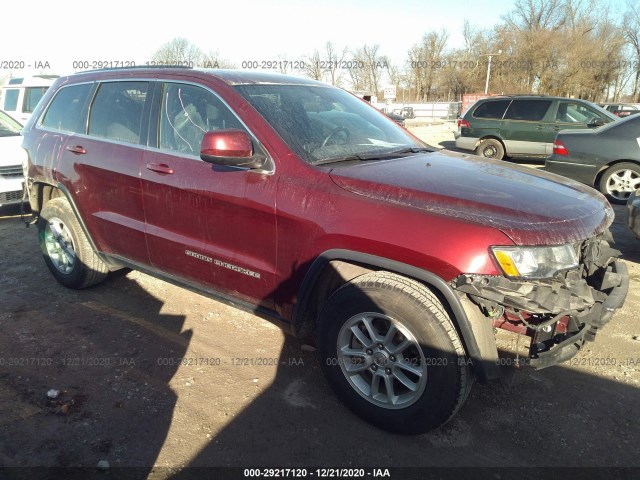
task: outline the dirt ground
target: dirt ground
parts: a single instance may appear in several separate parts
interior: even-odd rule
[[[375,429],[352,415],[331,392],[322,375],[314,353],[272,325],[252,315],[137,272],[115,275],[99,286],[81,291],[69,290],[54,282],[38,251],[36,228],[25,228],[16,212],[4,211],[0,223],[0,467],[89,467],[77,479],[97,472],[98,478],[174,478],[182,467],[474,467],[640,467],[640,242],[624,227],[625,209],[617,206],[613,234],[631,273],[631,289],[625,306],[596,338],[569,363],[539,371],[517,370],[511,386],[476,384],[466,404],[452,421],[433,433],[415,437],[397,436]],[[0,478],[53,478],[34,468],[0,470]],[[501,347],[514,347],[515,339],[500,335]],[[110,466],[104,473],[96,468],[101,460]],[[51,389],[59,391],[57,399],[46,396]],[[637,470],[622,474],[639,479]],[[446,135],[434,143],[451,141]]]

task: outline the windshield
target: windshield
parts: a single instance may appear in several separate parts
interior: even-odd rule
[[[300,85],[240,85],[235,87],[271,125],[296,154],[309,163],[327,163],[333,160],[350,159],[370,159],[416,149],[423,149],[427,146],[407,133],[393,121],[369,105],[343,90],[332,87]]]
[[[19,135],[22,128],[21,124],[16,121],[11,117],[4,112],[0,111],[0,137],[15,136]]]

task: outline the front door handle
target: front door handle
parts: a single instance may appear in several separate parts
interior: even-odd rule
[[[165,174],[172,174],[175,172],[172,168],[165,164],[150,163],[150,164],[145,165],[147,169],[158,173]]]
[[[76,146],[67,146],[66,149],[71,152],[78,155],[82,154],[86,154],[87,152],[83,147],[79,145],[74,145]]]

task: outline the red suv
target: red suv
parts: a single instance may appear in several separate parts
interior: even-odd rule
[[[418,433],[433,429],[450,419],[465,401],[474,378],[483,382],[501,378],[511,360],[498,357],[493,328],[502,328],[529,338],[528,364],[539,369],[570,359],[610,318],[623,303],[628,289],[628,273],[609,244],[613,211],[604,197],[590,188],[551,174],[468,155],[431,149],[377,110],[344,90],[302,78],[252,72],[135,68],[81,73],[60,79],[50,88],[25,127],[23,145],[29,156],[27,181],[32,211],[37,215],[41,250],[49,270],[60,283],[75,289],[98,284],[109,272],[128,266],[242,306],[276,322],[287,331],[317,345],[322,367],[331,386],[352,410],[375,425],[395,432]]]

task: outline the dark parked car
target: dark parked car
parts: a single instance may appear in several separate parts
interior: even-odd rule
[[[601,106],[618,117],[623,118],[632,115],[640,113],[640,105],[636,104],[605,104]]]
[[[587,101],[560,97],[534,96],[506,96],[481,99],[471,106],[458,123],[458,131],[454,133],[457,148],[474,151],[478,155],[498,159],[505,157],[545,157],[552,153],[553,141],[558,131],[568,129],[593,128],[616,120],[617,118],[607,111]]]
[[[406,106],[402,108],[401,115],[402,117],[407,119],[411,119],[415,118],[415,114],[414,109],[415,108]]]
[[[553,153],[546,161],[545,170],[574,179],[598,189],[613,203],[624,204],[631,193],[640,188],[640,116],[634,115],[594,130],[560,131],[554,143]]]
[[[302,78],[241,71],[135,68],[82,73],[61,79],[49,90],[25,127],[23,145],[29,156],[28,189],[39,232],[40,246],[47,267],[59,282],[71,288],[86,288],[103,281],[109,272],[130,266],[260,314],[296,336],[317,345],[321,367],[334,390],[355,413],[381,428],[404,433],[423,433],[449,420],[466,400],[474,378],[482,382],[503,378],[504,370],[525,362],[499,359],[493,330],[498,327],[529,338],[528,364],[538,369],[568,360],[606,324],[624,301],[629,286],[626,268],[609,245],[613,211],[602,195],[578,183],[526,168],[451,152],[433,151],[377,110],[344,90]]]
[[[382,112],[384,113],[395,122],[402,126],[404,126],[405,122],[405,118],[401,115],[391,112],[385,113],[387,112]]]
[[[640,238],[640,190],[637,190],[631,194],[630,194],[627,202],[628,218],[628,226],[634,233],[639,240]]]

